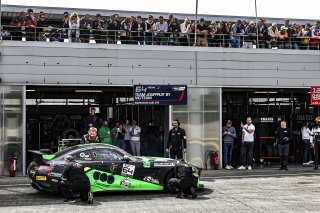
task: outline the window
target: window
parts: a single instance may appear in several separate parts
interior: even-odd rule
[[[122,161],[123,159],[123,157],[118,153],[112,150],[106,149],[97,149],[93,151],[94,160],[97,161]]]
[[[80,151],[75,153],[75,154],[72,155],[75,160],[86,161],[90,161],[94,160],[92,158],[91,150],[83,150],[85,151]]]

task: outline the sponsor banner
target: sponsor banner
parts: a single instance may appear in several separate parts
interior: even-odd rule
[[[310,90],[310,104],[313,106],[320,106],[320,86],[312,86]]]
[[[134,99],[134,104],[137,105],[186,105],[187,103],[187,86],[185,85],[134,85],[133,95]]]

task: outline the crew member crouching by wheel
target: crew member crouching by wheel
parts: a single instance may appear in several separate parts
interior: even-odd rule
[[[178,165],[175,167],[176,177],[177,178],[171,178],[168,183],[171,188],[172,191],[176,191],[177,193],[176,198],[181,198],[189,196],[187,195],[192,195],[192,198],[196,198],[197,196],[196,192],[195,191],[194,185],[192,168],[188,166],[182,165]]]
[[[84,171],[84,170],[83,166],[79,163],[75,162],[72,156],[66,156],[65,159],[65,167],[62,174],[62,180],[59,184],[60,188],[62,194],[65,199],[64,202],[67,202],[72,203],[76,202],[74,196],[73,198],[73,193],[77,193],[78,192],[80,193],[80,197],[82,201],[88,201],[88,203],[92,203],[93,201],[93,196],[91,192],[90,191],[90,184],[89,180]]]
[[[90,127],[88,131],[88,134],[84,135],[82,139],[82,143],[88,144],[86,143],[98,143],[100,142],[99,138],[97,134],[97,129],[94,127]]]

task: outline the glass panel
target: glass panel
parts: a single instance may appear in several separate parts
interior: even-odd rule
[[[1,106],[0,116],[1,128],[0,139],[1,137],[0,146],[0,152],[5,154],[0,156],[0,175],[8,175],[10,166],[10,157],[14,156],[18,157],[17,164],[17,174],[21,174],[22,170],[22,151],[23,129],[22,102],[23,104],[22,97],[23,87],[19,86],[3,86],[1,90],[2,99]]]
[[[188,111],[188,105],[172,105],[172,111]]]
[[[204,137],[208,139],[210,138],[211,139],[213,138],[218,139],[219,137],[220,131],[219,133],[220,128],[220,124],[219,113],[217,112],[204,112]]]
[[[204,110],[207,111],[219,111],[220,107],[220,89],[218,88],[203,88],[204,92]]]
[[[203,88],[190,88],[189,91],[188,99],[189,111],[202,111],[203,109]]]
[[[202,140],[203,138],[203,122],[202,115],[204,115],[200,112],[194,112],[196,113],[191,113],[189,114],[190,118],[189,125],[189,132],[186,134],[190,136],[188,138],[191,140]]]

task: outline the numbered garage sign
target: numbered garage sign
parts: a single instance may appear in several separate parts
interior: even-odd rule
[[[312,86],[310,92],[310,104],[313,106],[320,106],[320,86]]]
[[[135,170],[135,166],[133,165],[127,164],[123,164],[123,166],[122,170],[121,175],[126,177],[130,177],[132,178],[134,174]]]

